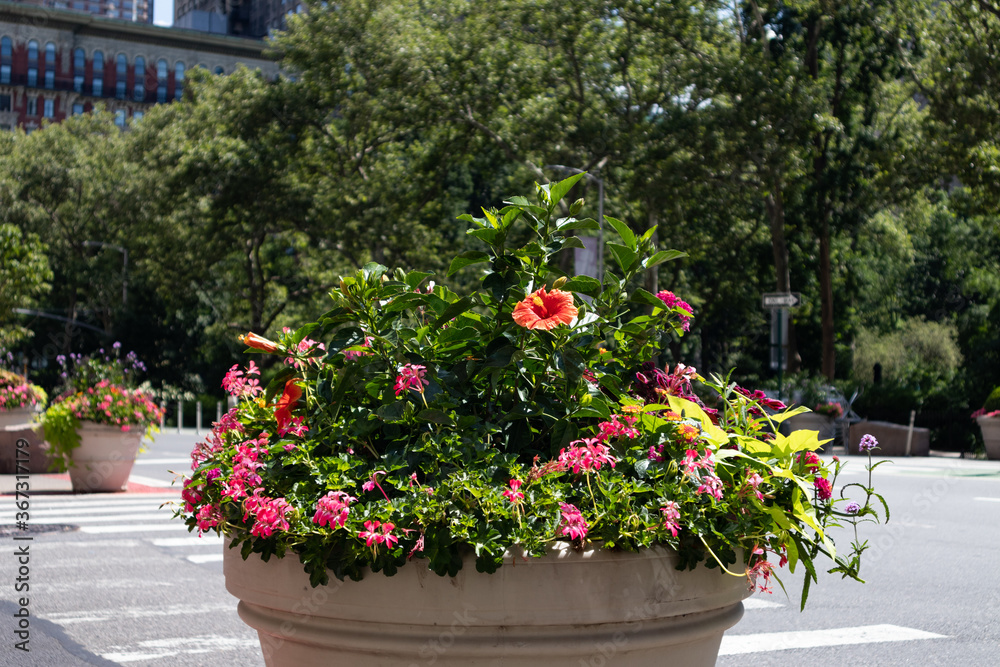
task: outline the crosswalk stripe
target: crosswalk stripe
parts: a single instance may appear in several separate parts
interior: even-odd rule
[[[82,515],[64,514],[53,516],[46,516],[39,520],[35,520],[34,523],[39,524],[64,524],[95,523],[113,521],[145,521],[159,519],[168,519],[172,515],[166,511],[152,513],[118,514],[98,515]]]
[[[157,506],[170,501],[179,501],[179,496],[175,494],[130,494],[114,498],[101,497],[87,498],[80,498],[72,500],[47,500],[36,497],[31,499],[29,504],[32,509],[87,508],[125,506],[137,504],[155,505]],[[14,500],[9,501],[0,499],[0,511],[17,508]]]
[[[174,458],[151,458],[147,459],[139,458],[135,461],[136,465],[149,464],[166,465],[189,464],[191,463],[191,457],[176,457]]]
[[[215,652],[227,650],[260,649],[259,640],[227,637],[213,635],[211,636],[171,638],[142,641],[131,647],[113,646],[111,651],[103,653],[102,657],[113,662],[124,663],[160,659],[186,654],[214,654]]]
[[[223,544],[225,540],[222,536],[218,536],[213,533],[207,533],[200,537],[164,538],[153,539],[149,541],[155,546],[166,547],[199,546],[206,545],[216,547],[221,544]]]
[[[889,642],[945,638],[945,636],[910,628],[887,624],[879,625],[839,628],[824,630],[780,632],[739,635],[724,635],[719,655],[732,655],[793,649]]]
[[[29,511],[32,518],[52,516],[103,516],[112,517],[145,512],[158,511],[167,516],[172,515],[173,510],[169,508],[158,509],[157,505],[141,504],[143,505],[127,505],[97,508],[53,508],[41,509],[33,508]]]
[[[222,562],[224,558],[224,554],[218,553],[214,553],[212,554],[197,554],[189,555],[185,558],[192,563],[201,564],[212,562]]]
[[[762,599],[755,597],[744,599],[743,602],[744,608],[748,610],[758,609],[781,608],[785,606],[784,604]]]
[[[1000,502],[1000,497],[975,497],[974,500],[980,501],[995,502]]]
[[[180,530],[187,531],[187,526],[179,521],[171,523],[145,524],[125,524],[93,526],[80,526],[80,533],[95,534],[105,534],[126,533],[157,532]]]
[[[173,605],[157,608],[134,608],[116,609],[103,611],[95,610],[50,613],[45,615],[46,619],[63,625],[81,623],[113,621],[124,619],[139,619],[174,616],[215,613],[235,610],[235,606],[230,603],[218,603],[198,605]]]

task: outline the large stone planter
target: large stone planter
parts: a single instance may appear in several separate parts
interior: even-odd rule
[[[115,492],[124,490],[139,449],[144,432],[139,426],[124,432],[118,427],[82,421],[79,428],[80,446],[72,450],[70,458],[69,471],[73,492]]]
[[[874,453],[878,456],[905,456],[908,430],[909,426],[877,421],[863,421],[850,426],[849,454],[859,454],[859,444],[862,437],[866,434],[870,434],[876,438],[880,446]],[[930,433],[929,429],[914,427],[909,454],[913,456],[929,456]]]
[[[23,407],[7,410],[0,410],[0,428],[11,426],[18,426],[31,424],[36,413],[34,407]]]
[[[978,417],[977,420],[982,432],[987,458],[991,460],[1000,460],[1000,417]]]
[[[264,562],[255,553],[245,562],[237,549],[225,549],[224,566],[227,590],[240,599],[238,610],[242,619],[257,631],[267,667],[407,667],[432,664],[444,667],[577,667],[584,665],[709,667],[715,664],[723,633],[741,619],[744,599],[750,595],[747,580],[702,567],[692,571],[676,571],[677,554],[664,548],[637,554],[590,550],[579,553],[560,543],[543,558],[510,560],[493,575],[477,573],[471,556],[456,578],[439,577],[417,561],[403,566],[394,577],[371,573],[360,582],[331,580],[329,585],[313,589],[296,556]]]

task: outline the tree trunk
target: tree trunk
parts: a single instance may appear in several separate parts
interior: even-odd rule
[[[834,316],[832,281],[830,232],[829,223],[830,214],[828,209],[824,212],[820,232],[820,277],[822,344],[822,372],[831,382],[835,375]]]
[[[781,191],[780,186],[773,184],[771,192],[767,195],[765,202],[770,224],[772,246],[776,275],[776,291],[783,293],[791,292],[788,250],[785,235],[785,218]],[[788,324],[787,339],[787,367],[789,372],[798,372],[801,360],[797,351],[797,340],[793,321],[790,316]]]

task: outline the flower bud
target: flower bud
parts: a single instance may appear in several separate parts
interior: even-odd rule
[[[584,204],[584,198],[579,198],[570,206],[569,211],[569,215],[573,216],[577,215],[582,209]]]
[[[553,284],[553,289],[561,289],[567,282],[568,278],[564,276],[557,279]]]
[[[252,332],[251,332],[243,336],[239,337],[240,341],[248,346],[261,351],[271,353],[276,353],[279,349],[277,343],[262,337]]]

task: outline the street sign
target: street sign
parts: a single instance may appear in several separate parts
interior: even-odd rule
[[[766,309],[791,308],[798,307],[801,303],[801,293],[766,293],[762,295],[762,306]]]

